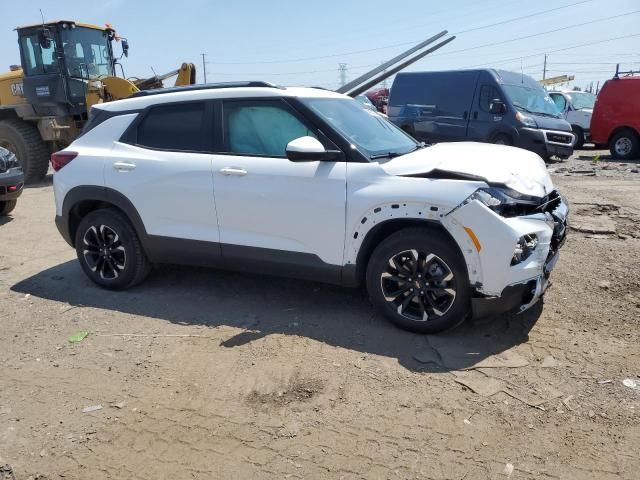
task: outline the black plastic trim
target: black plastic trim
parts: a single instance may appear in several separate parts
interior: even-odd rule
[[[282,89],[286,88],[269,82],[261,81],[244,81],[242,82],[225,82],[205,84],[167,88],[163,88],[144,90],[137,92],[128,98],[134,98],[150,96],[171,93],[191,91],[231,88],[238,88],[257,87]]]
[[[518,309],[523,305],[528,304],[532,297],[532,293],[535,288],[536,280],[530,282],[509,286],[504,289],[499,297],[478,297],[472,298],[472,312],[473,318],[482,318],[501,314],[514,311]]]
[[[88,121],[83,128],[80,134],[77,138],[79,138],[83,136],[98,126],[111,118],[118,116],[132,114],[139,114],[141,110],[137,109],[117,111],[113,111],[101,109],[93,107],[91,110],[91,114]]]
[[[455,180],[476,181],[480,181],[489,184],[488,180],[484,177],[479,176],[475,175],[458,172],[452,172],[444,170],[438,169],[434,169],[424,173],[419,173],[402,175],[400,176],[406,177],[419,178],[438,179]]]

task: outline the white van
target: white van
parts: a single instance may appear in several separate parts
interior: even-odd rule
[[[571,124],[575,139],[574,148],[580,149],[585,142],[590,142],[590,124],[596,97],[593,93],[578,91],[555,91],[548,94],[554,101],[566,120]]]

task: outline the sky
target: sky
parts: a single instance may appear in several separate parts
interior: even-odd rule
[[[0,72],[20,61],[15,26],[40,22],[40,7],[46,20],[65,19],[102,25],[109,22],[130,44],[130,57],[122,60],[127,77],[146,77],[171,71],[184,62],[196,63],[198,82],[203,80],[202,53],[206,54],[207,81],[264,80],[284,85],[312,85],[335,89],[340,85],[339,63],[346,64],[346,79],[350,80],[445,28],[457,37],[453,42],[407,68],[411,71],[493,67],[524,73],[542,79],[544,58],[547,53],[547,77],[570,74],[576,79],[565,87],[586,86],[612,77],[618,62],[623,70],[640,70],[640,0],[540,0],[533,2],[518,2],[511,0],[450,0],[446,1],[406,0],[399,2],[376,0],[331,0],[307,2],[300,0],[246,1],[105,0],[94,2],[71,0],[23,0],[4,4],[0,24]]]

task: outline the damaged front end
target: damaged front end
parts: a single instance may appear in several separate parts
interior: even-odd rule
[[[467,249],[465,257],[470,257],[472,252],[476,263],[470,267],[482,280],[474,284],[475,292],[472,301],[473,316],[479,318],[509,311],[523,312],[535,304],[542,296],[550,284],[549,277],[558,259],[559,251],[566,239],[569,205],[556,189],[542,198],[524,195],[504,187],[492,186],[478,190],[448,214],[450,227],[464,230],[470,238],[475,251]]]

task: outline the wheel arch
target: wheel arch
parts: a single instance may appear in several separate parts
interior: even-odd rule
[[[619,126],[613,129],[609,135],[608,137],[607,144],[609,144],[612,140],[615,135],[621,132],[626,130],[630,130],[632,132],[638,137],[640,137],[640,132],[635,128],[631,126],[623,125],[625,126]]]
[[[147,237],[147,233],[145,227],[139,214],[133,205],[124,195],[117,191],[106,187],[96,186],[80,186],[72,189],[67,193],[63,202],[62,212],[62,216],[66,223],[66,232],[62,232],[69,243],[74,247],[76,230],[81,220],[88,214],[100,208],[113,208],[121,212],[130,221],[140,240],[144,245]]]
[[[366,234],[361,244],[356,257],[355,265],[352,265],[350,271],[350,277],[346,283],[349,284],[359,285],[364,283],[368,262],[374,250],[380,243],[393,234],[405,228],[420,227],[442,236],[446,238],[456,249],[460,255],[467,270],[468,270],[464,255],[458,243],[451,234],[439,221],[425,218],[394,218],[379,223],[369,230]]]

